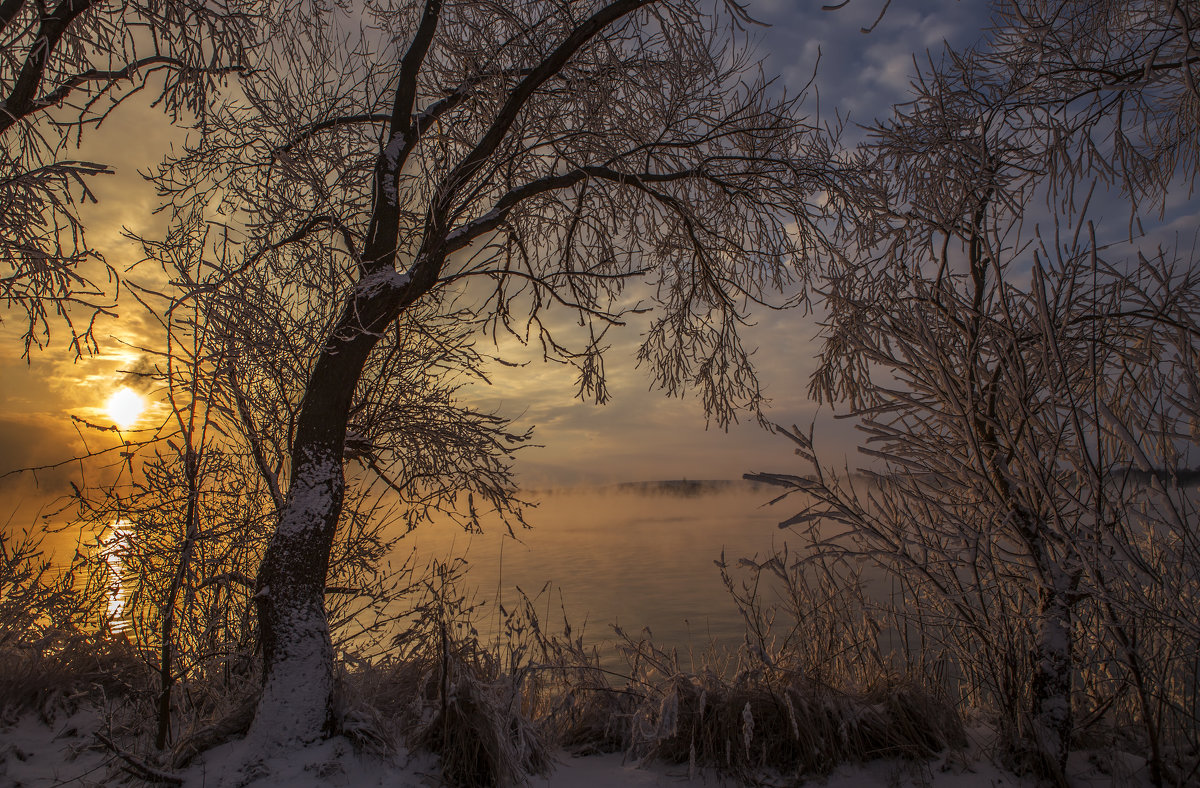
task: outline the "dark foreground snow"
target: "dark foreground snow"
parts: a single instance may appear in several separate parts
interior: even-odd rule
[[[309,746],[302,751],[257,762],[242,740],[212,750],[182,773],[185,788],[208,788],[245,782],[236,772],[253,763],[252,779],[245,785],[261,788],[424,788],[440,785],[436,759],[430,756],[405,756],[387,760],[355,752],[348,740],[336,738]],[[101,745],[95,734],[105,730],[104,715],[96,708],[86,708],[47,725],[31,713],[0,729],[0,787],[42,788],[110,786],[126,777],[120,757]],[[1035,781],[1005,773],[988,759],[989,732],[981,726],[970,731],[973,744],[968,751],[925,763],[888,760],[841,767],[825,778],[814,778],[809,784],[831,788],[882,788],[900,785],[927,786],[934,788],[1033,788]],[[532,779],[530,787],[603,788],[610,786],[652,786],[656,788],[693,788],[735,785],[709,772],[689,775],[687,765],[635,764],[618,754],[582,757],[560,753],[551,775]],[[1088,788],[1111,786],[1135,788],[1149,784],[1140,758],[1109,753],[1074,753],[1068,769],[1073,787]]]

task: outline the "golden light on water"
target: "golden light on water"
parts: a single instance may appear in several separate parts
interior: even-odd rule
[[[111,534],[101,542],[104,549],[104,558],[109,570],[110,576],[107,614],[113,633],[125,631],[128,627],[128,622],[125,617],[127,597],[123,585],[125,567],[122,555],[127,548],[128,535],[125,530],[132,524],[127,520],[119,519],[113,523]]]
[[[134,425],[147,406],[143,397],[127,387],[123,387],[112,394],[106,404],[106,413],[116,427],[123,430],[128,429]]]

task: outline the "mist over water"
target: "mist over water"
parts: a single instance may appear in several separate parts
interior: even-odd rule
[[[471,534],[450,521],[427,523],[399,538],[390,561],[395,567],[414,555],[418,572],[432,560],[464,559],[467,567],[459,588],[480,604],[474,624],[487,643],[500,629],[499,605],[511,612],[517,608],[520,591],[537,600],[537,612],[544,631],[562,632],[564,613],[574,635],[582,634],[588,646],[616,642],[613,623],[635,638],[648,628],[657,646],[699,652],[711,644],[734,646],[743,641],[743,619],[722,582],[717,562],[724,555],[736,578],[744,574],[736,567],[740,558],[764,559],[788,542],[799,543],[794,534],[777,526],[802,506],[795,496],[776,506],[766,506],[779,490],[743,481],[669,481],[524,491],[524,496],[538,505],[525,511],[531,528],[516,530],[514,539],[500,521],[483,519],[484,533]],[[129,583],[124,560],[128,530],[123,520],[87,538],[72,530],[52,533],[48,545],[59,569],[75,549],[101,550],[109,575],[109,613],[114,631],[127,631]]]
[[[514,541],[500,524],[485,525],[484,534],[468,534],[452,524],[435,523],[421,527],[399,540],[398,558],[415,549],[419,561],[463,557],[468,563],[467,584],[478,591],[478,599],[488,603],[479,625],[481,633],[495,633],[496,600],[510,610],[517,599],[517,587],[533,598],[550,582],[550,593],[542,596],[538,607],[544,629],[561,630],[564,610],[574,633],[585,627],[585,643],[596,644],[615,640],[610,624],[618,624],[631,636],[648,627],[658,645],[701,650],[713,640],[732,645],[742,640],[742,619],[721,581],[717,562],[723,552],[731,565],[744,556],[764,558],[790,535],[776,525],[793,513],[794,502],[764,507],[774,495],[770,488],[741,482],[667,482],[547,490],[530,495],[540,505],[526,515],[532,528],[518,532]]]

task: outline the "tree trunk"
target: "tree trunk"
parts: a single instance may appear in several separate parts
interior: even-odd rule
[[[1034,566],[1038,588],[1038,614],[1032,654],[1033,670],[1030,686],[1029,736],[1034,750],[1031,766],[1043,777],[1060,786],[1066,786],[1066,763],[1069,755],[1073,725],[1072,700],[1073,667],[1072,652],[1072,626],[1073,608],[1080,573],[1055,554],[1050,544],[1052,529],[1040,518],[1018,506],[1014,511],[1018,532],[1025,542]]]
[[[1070,740],[1073,724],[1071,697],[1073,663],[1071,655],[1071,598],[1070,580],[1066,573],[1059,570],[1053,576],[1054,586],[1040,591],[1038,631],[1033,653],[1034,673],[1031,684],[1032,698],[1032,731],[1040,773],[1058,783],[1065,785],[1066,764],[1070,749]]]
[[[200,457],[192,448],[193,435],[189,433],[184,462],[185,472],[188,488],[188,496],[185,513],[185,537],[178,564],[161,611],[162,619],[159,668],[160,680],[160,692],[158,706],[158,728],[155,747],[160,750],[166,747],[170,734],[171,698],[174,679],[173,662],[173,641],[177,599],[189,569],[199,535],[199,526],[197,506]]]
[[[368,355],[379,335],[362,329],[353,304],[332,332],[308,382],[291,453],[291,481],[285,504],[258,574],[256,599],[264,661],[263,692],[248,736],[256,747],[272,749],[311,743],[329,732],[332,720],[333,652],[323,600],[330,554],[344,499],[343,451],[350,403]]]
[[[382,335],[381,330],[426,292],[436,277],[437,267],[423,287],[411,287],[409,276],[397,274],[388,263],[363,276],[330,334],[308,380],[291,450],[291,481],[279,521],[258,573],[256,598],[264,662],[263,689],[248,736],[253,746],[270,749],[291,747],[317,740],[330,731],[332,720],[333,652],[323,599],[330,555],[343,503],[345,486],[343,456],[349,414],[357,385],[370,353]]]
[[[333,665],[332,645],[324,607],[324,588],[331,546],[342,504],[344,487],[341,452],[305,451],[296,466],[287,502],[258,574],[256,598],[264,660],[263,691],[249,735],[260,746],[310,743],[328,732],[330,724]]]

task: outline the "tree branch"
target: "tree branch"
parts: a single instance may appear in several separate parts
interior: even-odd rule
[[[389,127],[389,138],[376,162],[372,191],[373,206],[366,240],[367,270],[395,268],[395,252],[399,230],[398,178],[402,167],[401,151],[411,147],[413,123],[411,116],[416,97],[419,71],[434,37],[442,4],[441,0],[426,0],[419,26],[402,60]]]
[[[269,490],[277,511],[282,511],[285,499],[280,487],[277,473],[270,468],[263,450],[262,441],[254,421],[250,406],[236,378],[236,374],[231,367],[228,376],[234,396],[243,431],[249,441],[255,463]]]
[[[58,44],[76,18],[91,7],[98,0],[64,0],[48,15],[43,17],[29,52],[0,113],[0,135],[19,120],[40,108],[40,104],[34,100],[50,58]]]
[[[571,187],[589,178],[604,180],[640,189],[657,198],[662,197],[661,193],[648,188],[645,184],[668,182],[700,177],[704,177],[703,170],[690,169],[669,173],[624,173],[603,166],[585,166],[568,173],[547,177],[528,183],[509,192],[499,199],[491,210],[477,219],[459,227],[447,235],[444,249],[449,253],[463,248],[479,237],[497,229],[504,223],[509,212],[521,202],[532,197],[552,191]]]
[[[130,79],[141,69],[149,66],[186,68],[186,64],[176,58],[160,55],[154,55],[134,61],[120,69],[110,70],[89,69],[73,76],[57,88],[35,101],[35,109],[60,103],[81,87],[90,82],[108,81],[105,91],[114,83]],[[230,66],[222,68],[214,69],[212,74],[221,74],[242,71],[242,66]]]
[[[320,132],[346,126],[369,123],[387,123],[392,116],[382,113],[361,113],[353,115],[341,116],[308,124],[287,142],[273,149],[271,155],[272,159],[277,159],[282,155],[290,153],[293,148]]]
[[[25,4],[25,0],[5,0],[0,6],[0,31],[3,31],[15,18]]]
[[[478,144],[443,180],[440,199],[430,210],[430,220],[426,225],[436,228],[441,225],[458,191],[494,152],[506,135],[522,109],[537,89],[566,65],[572,56],[592,38],[618,19],[656,1],[654,0],[619,0],[601,9],[575,28],[559,46],[533,69],[510,93],[507,100]]]

